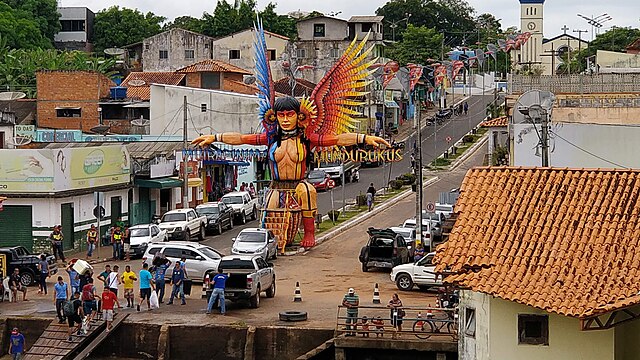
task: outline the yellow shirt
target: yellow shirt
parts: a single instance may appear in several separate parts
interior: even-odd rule
[[[125,271],[122,275],[124,286],[125,289],[133,289],[134,287],[134,279],[136,279],[135,273],[133,272],[127,272]]]

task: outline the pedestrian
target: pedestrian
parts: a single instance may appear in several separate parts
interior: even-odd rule
[[[11,354],[13,360],[21,360],[22,356],[25,351],[24,349],[26,345],[25,339],[24,335],[20,333],[18,328],[14,327],[11,333],[9,344],[9,354]]]
[[[375,327],[376,338],[377,337],[384,337],[384,322],[379,315],[377,317],[372,319],[372,325],[376,326]]]
[[[111,274],[111,268],[109,264],[105,265],[105,271],[99,274],[98,279],[99,280],[103,282],[104,286],[107,286],[108,288],[108,283],[107,279],[108,279],[110,272]]]
[[[121,280],[118,274],[119,267],[118,265],[114,265],[112,270],[109,274],[107,280],[108,286],[111,291],[116,295],[116,298],[118,295],[118,287],[121,283]]]
[[[157,266],[155,272],[154,277],[155,287],[156,285],[155,291],[157,292],[159,303],[163,303],[163,299],[165,292],[165,277],[166,271],[170,265],[172,261],[167,261],[167,262]]]
[[[46,281],[49,276],[49,265],[44,254],[40,255],[40,260],[37,265],[39,273],[39,289],[38,294],[42,294],[47,295],[47,286]]]
[[[226,286],[226,282],[228,278],[228,275],[224,274],[222,268],[218,268],[218,274],[215,275],[212,280],[213,284],[214,284],[213,291],[209,300],[207,311],[207,314],[210,314],[216,301],[218,301],[221,315],[225,315],[226,311],[224,292]]]
[[[465,101],[463,106],[464,114],[467,115],[468,113],[468,109],[469,107],[467,101]]]
[[[253,199],[254,198],[256,197],[256,190],[252,181],[249,185],[249,192]]]
[[[88,284],[90,279],[93,283],[93,273],[91,269],[87,269],[84,274],[80,275],[80,289],[84,288],[84,286]]]
[[[137,281],[137,278],[134,272],[132,272],[129,265],[126,265],[123,273],[121,277],[122,282],[124,285],[124,296],[127,301],[127,308],[134,308],[134,281]]]
[[[184,256],[182,256],[179,262],[182,270],[183,270],[185,279],[188,278],[186,266],[186,257]]]
[[[53,254],[56,260],[62,260],[62,262],[66,262],[63,250],[63,241],[64,237],[62,233],[60,225],[55,225],[52,232],[49,236],[49,239],[51,242],[53,250]]]
[[[130,259],[130,230],[128,226],[125,226],[122,239],[123,242],[124,258],[127,263]],[[123,256],[121,253],[121,260]]]
[[[368,211],[371,211],[373,206],[373,194],[368,192],[366,194],[366,202],[368,209]]]
[[[58,276],[57,282],[54,286],[54,302],[56,309],[56,313],[60,324],[64,324],[66,317],[63,310],[63,306],[65,302],[69,299],[69,295],[70,290],[68,285],[64,281],[62,276]]]
[[[425,254],[424,246],[423,248],[422,244],[418,244],[415,249],[414,252],[414,261],[416,262],[423,258]]]
[[[87,245],[87,259],[90,259],[92,257],[94,250],[95,252],[96,245],[98,241],[98,233],[96,229],[95,225],[92,224],[90,229],[88,230],[86,235]]]
[[[143,268],[139,273],[138,277],[140,281],[140,299],[137,305],[137,311],[140,311],[140,306],[145,299],[147,300],[148,310],[151,310],[150,302],[151,290],[153,287],[152,278],[151,274],[148,270],[148,264],[144,262]]]
[[[349,288],[347,293],[344,297],[342,302],[342,306],[346,307],[346,312],[347,316],[346,321],[347,327],[346,325],[347,334],[344,336],[355,336],[355,327],[357,320],[358,315],[359,297],[355,292],[354,288]]]
[[[103,318],[106,322],[106,330],[107,332],[111,330],[111,325],[113,321],[114,317],[114,306],[120,307],[117,297],[108,287],[105,287],[101,296]]]
[[[123,235],[120,227],[116,226],[111,236],[111,243],[113,250],[113,259],[114,261],[119,259],[120,257],[121,251],[122,237]]]
[[[169,302],[166,304],[170,305],[173,304],[173,299],[179,295],[182,302],[181,305],[186,305],[186,303],[183,288],[185,276],[185,273],[180,263],[181,262],[176,262],[173,271],[171,279],[172,286],[172,290]]]
[[[23,293],[23,301],[27,301],[27,287],[21,283],[21,277],[18,268],[15,268],[13,273],[10,277],[9,282],[10,291],[11,289],[13,296],[13,302],[17,302],[17,294],[19,291]]]
[[[81,331],[82,323],[84,315],[82,303],[80,299],[80,293],[76,291],[73,296],[69,302],[64,305],[64,311],[68,321],[68,341],[72,341],[72,335],[75,331],[79,335],[81,335]]]
[[[69,276],[69,282],[71,289],[71,293],[74,294],[75,292],[79,292],[81,291],[80,284],[80,278],[78,272],[74,270],[71,264],[69,264],[66,270]]]
[[[390,312],[391,324],[398,332],[402,332],[402,320],[405,315],[405,311],[402,309],[403,305],[401,300],[399,298],[397,293],[394,293],[391,300],[388,302],[387,307],[391,309]]]
[[[88,316],[90,321],[94,318],[97,312],[97,303],[96,299],[100,298],[97,294],[97,290],[93,283],[93,279],[89,278],[87,283],[82,288],[82,292],[81,299],[82,301],[84,314]]]

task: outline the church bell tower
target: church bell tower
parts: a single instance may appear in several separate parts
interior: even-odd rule
[[[516,65],[541,66],[543,49],[543,16],[544,0],[519,0],[521,7],[521,21],[520,32],[531,32],[531,37],[518,52],[515,53],[516,57],[515,61]]]

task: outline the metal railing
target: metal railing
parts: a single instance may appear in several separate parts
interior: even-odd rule
[[[368,338],[386,338],[407,340],[414,336],[418,339],[449,340],[458,341],[458,308],[408,307],[403,307],[399,309],[393,309],[382,306],[359,306],[356,315],[348,314],[346,306],[339,305],[337,310],[335,336],[354,336]]]

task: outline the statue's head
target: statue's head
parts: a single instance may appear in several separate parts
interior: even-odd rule
[[[300,102],[296,98],[287,96],[288,97],[281,97],[276,99],[273,108],[275,112],[277,120],[281,129],[287,131],[295,130],[298,126],[298,116],[300,112]]]

